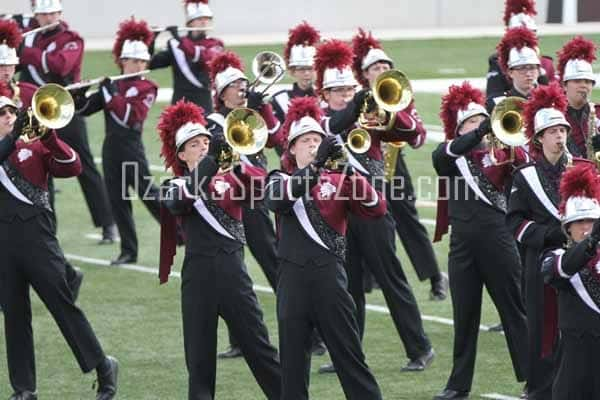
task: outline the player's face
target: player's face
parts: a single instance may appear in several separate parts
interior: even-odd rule
[[[304,67],[290,67],[290,72],[293,78],[302,90],[307,90],[311,88],[316,77],[316,72],[313,67],[308,67],[302,66]]]
[[[52,24],[56,22],[60,21],[62,14],[61,12],[53,12],[51,13],[39,13],[35,14],[35,18],[40,26],[44,26]]]
[[[569,224],[567,228],[572,240],[575,242],[581,242],[584,238],[588,236],[592,229],[595,219],[582,219],[584,220],[575,221]]]
[[[123,69],[123,73],[126,74],[141,72],[147,68],[148,62],[144,60],[128,58],[124,58],[126,59],[121,59],[121,64]]]
[[[329,89],[323,91],[325,100],[328,104],[331,109],[336,110],[342,110],[346,108],[348,102],[349,102],[353,99],[355,94],[355,90],[354,86],[345,86],[341,87],[336,87]]]
[[[233,109],[239,107],[245,107],[247,100],[245,96],[245,92],[248,85],[247,81],[243,79],[238,79],[229,85],[222,91],[221,95],[221,99],[227,108]]]
[[[567,97],[570,105],[574,107],[579,108],[589,101],[594,84],[594,82],[590,80],[584,79],[575,79],[567,81],[564,85]]]
[[[212,18],[210,17],[200,17],[194,19],[187,23],[188,28],[189,27],[196,28],[208,28],[212,26]],[[192,38],[199,38],[206,35],[206,31],[202,31],[198,30],[200,31],[194,31],[190,32]]]
[[[303,168],[310,164],[314,160],[318,148],[322,141],[322,136],[317,133],[309,132],[295,139],[290,148],[290,153],[295,157],[298,168]]]
[[[369,66],[367,70],[363,72],[364,77],[368,80],[370,86],[372,86],[377,78],[380,74],[391,69],[390,63],[386,62],[377,62]]]
[[[475,129],[478,128],[481,123],[485,120],[485,116],[480,114],[481,115],[475,115],[466,119],[461,125],[458,131],[458,134],[461,135],[470,132]]]
[[[12,131],[14,123],[16,119],[16,114],[17,110],[10,106],[6,106],[0,109],[0,137],[4,137]]]
[[[541,143],[544,154],[556,155],[560,156],[564,151],[566,144],[566,140],[568,132],[567,128],[564,126],[554,126],[546,129],[539,135],[538,140]]]
[[[539,66],[532,64],[518,66],[510,69],[509,69],[508,73],[512,81],[515,88],[524,94],[528,94],[536,85],[540,73]]]
[[[204,135],[200,135],[193,138],[187,141],[184,145],[182,150],[178,154],[179,159],[185,163],[190,171],[194,169],[198,164],[206,155],[208,151],[210,141],[209,137]]]
[[[3,82],[9,82],[13,77],[15,73],[15,70],[16,66],[14,65],[0,65],[0,81]]]

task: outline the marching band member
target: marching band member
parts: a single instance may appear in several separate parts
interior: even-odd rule
[[[133,77],[114,82],[107,78],[101,82],[99,91],[86,98],[76,95],[80,115],[88,116],[102,110],[104,114],[106,133],[102,151],[104,176],[113,212],[121,239],[121,254],[110,263],[116,265],[136,262],[138,253],[138,244],[131,202],[128,196],[129,187],[136,191],[150,213],[158,221],[160,217],[160,207],[158,199],[159,189],[152,182],[152,175],[149,169],[142,140],[143,125],[148,115],[149,110],[155,101],[158,87],[155,83],[142,77]],[[123,74],[131,74],[145,70],[150,59],[148,46],[152,39],[152,34],[145,21],[136,21],[132,18],[121,23],[113,49],[113,55]]]
[[[591,103],[592,90],[595,84],[595,78],[592,68],[592,64],[596,59],[595,53],[596,47],[593,42],[582,37],[576,37],[567,43],[558,53],[558,70],[569,104],[567,110],[566,117],[571,126],[571,132],[567,141],[569,151],[576,156],[589,159],[593,161],[595,152],[600,151],[600,139],[598,135],[600,128],[600,105]]]
[[[490,114],[497,103],[503,100],[505,97],[514,96],[526,99],[530,96],[532,90],[537,86],[537,82],[540,72],[540,60],[536,51],[537,45],[537,39],[531,31],[521,27],[508,29],[497,46],[499,63],[504,73],[509,77],[512,84],[509,90],[502,93],[493,92],[487,93],[486,109]]]
[[[30,285],[51,313],[84,373],[96,369],[98,381],[97,400],[113,399],[117,390],[118,361],[105,355],[86,317],[77,306],[67,276],[67,264],[55,234],[54,222],[50,215],[53,211],[49,203],[48,176],[66,178],[76,176],[81,173],[82,167],[77,153],[60,139],[54,131],[50,131],[37,140],[26,142],[20,139],[27,117],[25,113],[20,113],[17,119],[17,105],[4,93],[0,94],[0,246],[3,250],[3,261],[0,265],[0,275],[2,282],[0,300],[4,313],[4,328],[9,377],[14,392],[10,400],[37,400],[33,335],[31,323],[32,314],[29,293]]]
[[[186,36],[180,37],[177,26],[166,27],[173,37],[167,42],[167,49],[154,55],[149,64],[149,69],[155,69],[171,67],[173,76],[173,91],[172,104],[183,98],[200,106],[209,114],[212,110],[211,85],[209,65],[214,57],[223,50],[224,45],[221,40],[207,36],[206,32],[212,27],[213,13],[208,4],[208,0],[186,0],[184,4],[186,19],[186,27],[197,29],[190,31]],[[206,31],[201,30],[203,27]]]
[[[529,399],[551,399],[551,390],[553,374],[553,358],[542,352],[544,311],[556,306],[550,301],[545,301],[544,292],[548,289],[544,287],[538,259],[545,248],[561,246],[568,241],[560,225],[560,218],[557,208],[559,204],[559,185],[562,174],[571,163],[588,162],[582,159],[574,159],[565,149],[567,137],[571,127],[564,115],[567,105],[566,96],[558,83],[554,82],[547,86],[540,86],[532,91],[530,100],[525,104],[524,115],[527,136],[530,140],[529,150],[535,161],[520,168],[514,174],[506,221],[517,242],[524,246],[524,266],[526,286],[526,311],[528,322],[529,338],[528,371],[527,375]]]
[[[275,115],[282,124],[287,114],[290,102],[294,98],[307,96],[316,97],[314,87],[314,83],[316,76],[314,65],[315,46],[320,40],[320,33],[312,26],[305,21],[289,31],[289,35],[284,52],[284,59],[291,77],[294,81],[292,89],[285,89],[273,94],[271,98],[271,102]]]
[[[537,13],[534,0],[506,0],[505,4],[504,23],[507,29],[521,27],[530,31],[535,35],[537,31],[537,27],[534,18]],[[489,67],[487,77],[486,93],[488,97],[500,96],[511,89],[511,82],[512,78],[506,74],[506,70],[501,67],[497,51],[489,57],[488,61]],[[553,60],[551,56],[542,55],[540,58],[540,71],[536,81],[540,84],[546,84],[556,80]],[[536,51],[540,51],[536,46]]]
[[[215,90],[215,112],[208,116],[208,130],[214,135],[224,136],[224,120],[234,108],[247,107],[259,112],[265,121],[269,130],[269,138],[266,147],[273,147],[279,140],[276,134],[281,124],[274,116],[271,104],[263,104],[263,96],[254,91],[247,91],[248,79],[244,73],[242,63],[238,56],[234,52],[226,51],[215,57],[211,65],[211,75]],[[255,202],[254,207],[244,206],[242,211],[244,228],[248,247],[263,271],[269,283],[274,290],[277,286],[277,273],[278,267],[275,232],[268,211],[262,202]],[[261,150],[258,154],[241,157],[243,162],[260,168],[267,173],[267,158]],[[241,356],[240,349],[235,338],[230,335],[230,349],[219,354],[219,358],[232,358]]]
[[[485,286],[498,310],[506,335],[506,339],[517,380],[524,381],[526,377],[527,355],[527,327],[524,307],[521,296],[521,264],[516,244],[505,224],[507,197],[505,186],[510,180],[514,167],[525,162],[528,158],[522,148],[515,148],[514,161],[510,159],[510,149],[494,149],[484,137],[490,133],[489,116],[483,105],[483,94],[466,82],[459,86],[450,86],[448,94],[444,96],[440,113],[446,135],[446,142],[440,144],[433,153],[433,164],[440,178],[440,196],[435,241],[441,240],[441,236],[448,231],[449,221],[452,226],[448,268],[453,309],[454,333],[453,370],[444,390],[433,399],[438,400],[468,398],[473,379],[482,304],[482,290]],[[491,150],[497,163],[491,159]]]
[[[393,172],[392,182],[386,186],[387,190],[386,194],[388,206],[395,221],[396,230],[420,281],[430,280],[431,285],[430,298],[434,300],[442,300],[446,298],[447,282],[440,272],[439,267],[426,228],[421,224],[415,204],[416,199],[410,173],[405,162],[402,149],[393,146],[385,142],[384,158],[389,159],[392,164],[384,167]],[[353,37],[354,63],[354,72],[357,79],[365,89],[372,88],[380,74],[393,68],[393,61],[383,50],[380,43],[370,34],[359,28],[359,33]],[[407,143],[414,149],[421,147],[425,141],[426,132],[423,128],[417,135],[413,135]],[[416,121],[422,122],[413,102],[410,113]]]
[[[83,39],[62,20],[62,12],[63,8],[61,0],[32,0],[34,17],[39,26],[45,26],[57,22],[61,23],[55,28],[27,36],[24,42],[20,58],[21,72],[19,80],[41,86],[47,83],[56,83],[64,86],[71,83],[80,81],[84,44]],[[95,226],[103,228],[101,244],[114,242],[116,238],[116,231],[105,184],[94,163],[93,157],[89,146],[85,121],[81,116],[75,116],[70,124],[58,131],[59,136],[75,150],[80,156],[83,167],[83,171],[78,179]]]
[[[327,160],[340,154],[343,149],[334,136],[327,136],[320,125],[321,110],[315,97],[292,99],[283,130],[289,142],[288,151],[297,168],[292,175],[276,172],[271,172],[266,191],[266,205],[278,215],[279,255],[282,260],[277,293],[277,309],[282,370],[282,399],[308,399],[308,387],[310,368],[310,335],[315,326],[324,339],[339,377],[346,399],[382,399],[380,390],[374,377],[366,364],[356,321],[356,308],[348,291],[343,263],[346,249],[345,236],[349,212],[366,219],[384,216],[386,209],[385,200],[377,193],[363,176],[348,169],[342,172],[324,169]]]
[[[228,147],[222,135],[215,135],[208,131],[201,109],[194,104],[181,101],[163,111],[159,121],[158,129],[162,142],[161,154],[164,158],[166,167],[172,169],[176,177],[165,184],[167,191],[163,203],[165,207],[162,211],[160,279],[163,284],[167,280],[175,251],[176,216],[181,219],[186,238],[186,251],[181,274],[181,293],[185,355],[189,378],[189,399],[213,399],[215,395],[217,333],[218,316],[222,317],[237,340],[247,362],[266,397],[271,400],[279,400],[281,396],[281,375],[276,349],[270,344],[267,329],[262,318],[262,313],[244,262],[243,248],[245,237],[242,221],[242,203],[250,200],[255,190],[262,189],[265,175],[264,170],[242,162],[228,172],[219,171],[219,155]]]
[[[395,223],[389,212],[383,216],[367,220],[361,220],[351,215],[348,221],[346,266],[348,274],[348,287],[357,307],[357,319],[361,338],[363,337],[365,324],[365,295],[363,289],[363,261],[368,265],[383,293],[397,331],[404,345],[409,361],[402,371],[421,371],[428,367],[434,358],[434,352],[430,342],[424,331],[418,305],[395,252]],[[362,106],[366,93],[355,96],[355,88],[357,84],[352,72],[353,52],[350,46],[340,40],[331,40],[321,44],[317,49],[315,60],[317,75],[317,89],[327,104],[325,111],[326,117],[322,122],[327,131],[340,134],[337,140],[344,140],[358,117],[354,112]],[[381,141],[409,140],[416,136],[425,133],[421,123],[411,116],[411,108],[397,113],[395,127],[389,132],[370,131],[371,145],[365,154],[356,154],[348,151],[349,165],[372,181],[375,189],[383,193],[383,159]],[[341,114],[343,123],[336,121]],[[329,372],[332,368],[325,368],[323,372]]]
[[[600,344],[600,299],[598,294],[600,254],[598,247],[600,239],[600,184],[596,169],[591,165],[580,165],[565,172],[561,180],[560,187],[561,202],[560,211],[561,223],[569,239],[569,244],[567,248],[552,249],[546,252],[542,260],[542,272],[545,281],[558,290],[558,315],[557,326],[560,330],[560,355],[552,390],[554,399],[584,400],[600,398],[600,381],[595,372],[599,368]]]

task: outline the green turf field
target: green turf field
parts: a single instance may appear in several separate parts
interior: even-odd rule
[[[100,266],[78,261],[74,265],[82,268],[86,274],[78,303],[87,314],[107,352],[121,360],[119,399],[157,399],[166,400],[186,398],[187,383],[183,351],[179,296],[179,280],[173,277],[167,285],[159,286],[157,277],[152,274]],[[377,378],[386,399],[429,399],[443,388],[451,368],[453,331],[451,326],[437,322],[425,321],[425,327],[438,354],[431,368],[420,374],[401,374],[400,369],[406,361],[404,351],[388,315],[367,310],[367,327],[364,344],[367,359]],[[413,79],[466,76],[484,76],[488,58],[498,38],[385,42],[386,48],[401,68]],[[33,296],[33,314],[40,399],[64,400],[93,398],[93,374],[83,376],[55,324],[37,297]],[[85,235],[100,232],[93,228],[77,180],[58,180],[57,210],[59,222],[59,236],[65,253],[108,261],[119,253],[118,245],[100,247]],[[479,341],[479,351],[472,394],[474,399],[485,393],[500,393],[513,396],[520,395],[522,385],[515,382],[503,335],[482,331]],[[264,398],[244,361],[218,361],[217,399],[240,400]],[[156,269],[158,262],[159,226],[137,200],[134,209],[140,244],[138,264]],[[451,319],[452,315],[450,299],[436,304],[428,300],[429,283],[419,281],[399,242],[399,255],[424,315]],[[433,172],[430,159],[434,144],[427,144],[417,151],[408,150],[406,156],[414,179],[419,181],[421,199],[433,200]],[[327,357],[314,358],[310,392],[312,398],[319,400],[343,399],[337,377],[316,375],[317,366],[327,361]],[[144,136],[148,159],[154,165],[160,164],[158,139],[154,129],[163,104],[154,105],[146,124]],[[85,77],[94,77],[115,72],[114,65],[107,51],[86,54]],[[439,96],[416,93],[416,103],[427,125],[438,125]],[[258,292],[273,343],[278,343],[273,294]],[[99,157],[104,133],[103,120],[97,115],[89,119],[89,138],[95,155]],[[542,53],[553,54],[568,37],[542,37]],[[499,322],[494,307],[486,296],[481,323],[488,325]],[[249,253],[246,258],[252,277],[258,285],[267,286],[266,279]],[[446,271],[448,243],[447,239],[434,246],[441,268]],[[0,400],[12,394],[5,366],[0,371]],[[244,56],[246,66],[259,49],[255,47],[235,48]],[[169,70],[151,75],[163,86],[170,86]],[[219,351],[227,346],[226,331],[222,322],[219,328]],[[368,296],[369,304],[386,305],[378,290]],[[435,209],[421,207],[421,218],[435,219]],[[5,343],[0,340],[0,363],[5,363]],[[463,71],[444,76],[439,69],[459,69]],[[175,264],[178,271],[182,260],[180,248]],[[269,50],[281,51],[281,46],[270,46]],[[271,153],[271,167],[277,164]]]

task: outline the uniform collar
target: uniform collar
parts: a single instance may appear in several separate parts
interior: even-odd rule
[[[311,96],[315,96],[315,92],[313,87],[312,89],[312,87],[307,90],[304,90],[299,87],[297,83],[294,83],[292,89],[292,94],[294,95],[293,97]]]

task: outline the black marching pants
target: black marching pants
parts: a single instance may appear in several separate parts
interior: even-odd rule
[[[499,313],[512,362],[515,375],[518,381],[525,381],[527,372],[528,332],[524,306],[521,296],[521,263],[514,239],[504,226],[484,226],[474,230],[463,232],[453,228],[450,241],[449,266],[450,289],[453,309],[454,332],[453,368],[446,387],[458,391],[470,391],[473,379],[480,323],[482,300],[482,292],[484,285]]]
[[[230,254],[220,251],[213,256],[186,253],[182,273],[182,282],[181,291],[185,355],[189,378],[188,400],[213,400],[215,393],[218,316],[222,317],[232,333],[237,339],[246,361],[267,399],[272,400],[279,400],[281,393],[281,374],[276,349],[270,344],[267,329],[263,321],[263,316],[243,260],[243,252],[240,250]]]
[[[309,398],[308,393],[311,352],[311,337],[314,327],[318,330],[328,349],[346,398],[350,400],[373,400],[382,398],[377,382],[366,364],[356,321],[355,306],[346,288],[347,284],[346,274],[341,262],[331,264],[302,266],[288,261],[282,261],[277,296],[277,309],[279,328],[279,336],[283,381],[281,400],[300,400]]]
[[[66,262],[53,231],[53,223],[47,212],[23,221],[17,216],[10,222],[0,222],[0,245],[3,255],[3,260],[0,264],[0,297],[4,314],[5,337],[10,381],[15,392],[36,390],[36,376],[31,306],[29,288],[33,288],[52,315],[74,355],[82,371],[87,373],[94,369],[104,358],[104,353],[85,315],[74,303],[66,272]]]
[[[363,219],[350,215],[347,233],[347,255],[346,266],[348,274],[348,288],[357,307],[357,320],[361,339],[364,335],[365,323],[365,309],[366,303],[363,288],[363,259],[369,267],[381,289],[398,333],[402,341],[409,359],[413,360],[427,353],[431,348],[430,342],[424,331],[419,309],[411,288],[402,269],[400,262],[395,252],[395,226],[393,219],[389,212],[385,216],[372,219]]]
[[[561,331],[561,336],[558,366],[552,389],[552,398],[555,400],[579,400],[600,399],[600,338],[586,333]]]
[[[133,216],[132,205],[129,195],[129,188],[133,190],[142,201],[152,216],[158,221],[160,220],[159,187],[153,183],[153,177],[149,169],[143,144],[139,136],[124,137],[120,135],[108,135],[105,139],[103,146],[103,171],[114,216],[119,232],[121,240],[121,254],[130,254],[137,258],[138,252],[138,243]]]

